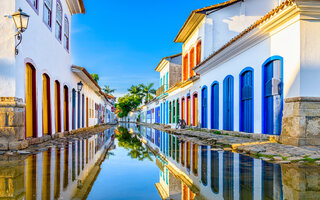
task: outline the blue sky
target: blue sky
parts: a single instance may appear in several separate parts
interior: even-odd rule
[[[192,10],[215,4],[223,0],[167,0],[155,1],[145,0],[135,1],[125,0],[119,1],[103,0],[95,1],[89,0],[84,2],[86,9],[86,15],[73,15],[72,34],[72,58],[73,64],[85,67],[91,73],[97,73],[100,77],[99,85],[103,86],[107,85],[117,90],[114,96],[121,96],[127,93],[127,89],[132,85],[142,83],[155,83],[155,90],[159,85],[159,74],[154,70],[161,58],[181,52],[182,48],[180,44],[172,42]]]

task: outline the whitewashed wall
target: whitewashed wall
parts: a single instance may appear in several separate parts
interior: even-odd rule
[[[75,74],[71,72],[71,53],[72,49],[71,40],[71,26],[72,22],[71,15],[65,0],[61,0],[63,13],[62,36],[64,32],[64,17],[67,16],[69,23],[69,50],[66,50],[63,45],[63,36],[60,42],[55,35],[56,25],[55,21],[56,17],[56,4],[57,0],[52,0],[52,24],[51,31],[43,21],[43,1],[39,1],[38,9],[38,13],[32,8],[26,0],[4,0],[0,2],[0,27],[0,82],[0,97],[16,97],[21,98],[25,101],[25,94],[26,80],[25,78],[26,62],[30,62],[36,68],[36,87],[38,119],[38,136],[42,137],[42,76],[45,72],[50,77],[51,95],[52,131],[55,134],[55,115],[54,110],[55,106],[54,81],[58,80],[60,82],[61,106],[61,125],[62,131],[64,126],[63,122],[63,100],[64,96],[63,89],[64,85],[68,86],[69,92],[69,128],[72,129],[72,89],[77,89],[77,84],[80,80]],[[23,34],[23,38],[22,42],[19,46],[19,55],[14,56],[14,48],[16,44],[14,36],[16,32],[13,19],[3,17],[3,16],[12,14],[20,8],[30,16],[28,29]],[[96,103],[105,104],[103,98],[95,93],[95,92],[85,84],[81,96],[84,92],[85,97],[91,97]],[[97,123],[97,119],[91,119],[88,126],[91,126]],[[77,124],[78,100],[76,100],[76,128]],[[79,118],[82,120],[82,116]]]

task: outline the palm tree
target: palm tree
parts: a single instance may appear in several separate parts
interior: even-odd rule
[[[103,90],[105,93],[110,95],[116,91],[116,89],[112,89],[107,85],[105,85],[103,89]]]
[[[143,85],[145,84],[140,84],[139,87],[141,88],[145,102],[146,103],[147,103],[153,99],[154,98],[153,94],[154,95],[156,94],[156,90],[152,88],[154,85],[154,83],[150,83],[152,84]]]
[[[97,74],[91,74],[91,75],[94,80],[94,81],[98,83],[99,79],[99,75]]]
[[[139,97],[143,96],[141,88],[138,86],[132,85],[128,90],[130,93],[131,94],[135,96],[135,97]]]

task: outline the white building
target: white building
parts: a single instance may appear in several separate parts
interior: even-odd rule
[[[1,122],[9,122],[0,124],[0,137],[4,144],[0,149],[17,148],[16,145],[23,145],[16,142],[34,138],[40,138],[46,135],[52,135],[56,133],[91,126],[101,122],[105,122],[108,102],[108,98],[102,93],[101,89],[84,68],[71,65],[71,59],[72,45],[70,44],[72,15],[85,13],[83,0],[2,0],[0,4],[0,72],[0,102]],[[18,48],[18,55],[15,54],[15,46],[20,43],[15,36],[17,31],[12,17],[6,17],[18,11],[19,8],[30,16],[28,28],[22,34],[23,38]],[[78,84],[83,83],[82,91],[78,92]]]
[[[204,128],[276,135],[281,135],[282,143],[297,145],[320,145],[320,126],[318,125],[320,117],[320,92],[314,86],[318,84],[317,78],[320,73],[320,62],[318,54],[320,40],[317,36],[320,26],[320,2],[315,0],[229,0],[229,1],[192,11],[174,41],[183,44],[182,55],[182,82],[166,90],[166,97],[158,96],[161,102],[161,123],[173,125],[178,122],[171,119],[184,119],[189,126],[200,126]]]

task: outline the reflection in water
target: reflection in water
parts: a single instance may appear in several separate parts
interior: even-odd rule
[[[234,179],[234,162],[233,164],[234,159],[234,155],[232,152],[226,151],[223,154],[223,196],[225,200],[234,199]]]
[[[98,150],[103,150],[104,144],[111,139],[111,133],[104,132],[84,140],[78,140],[67,144],[63,147],[49,148],[48,150],[41,153],[28,156],[24,161],[7,161],[0,158],[0,199],[63,199],[71,199],[77,189],[78,181],[83,180],[86,173],[84,169],[88,169],[95,164],[95,160],[99,157]],[[82,145],[95,140],[99,137],[102,145],[94,145],[97,150],[95,156],[88,160],[88,164],[86,166],[82,165],[85,157],[79,155],[84,152],[85,147]],[[71,164],[68,158],[72,157],[72,166]],[[72,177],[68,175],[72,169]],[[72,148],[71,156],[69,154]]]
[[[142,145],[141,141],[140,140],[137,135],[133,135],[129,133],[128,129],[120,127],[118,129],[120,133],[121,134],[117,134],[116,137],[118,140],[118,146],[121,147],[125,148],[126,150],[130,150],[128,154],[129,156],[130,154],[131,158],[138,159],[139,161],[143,161],[144,159],[148,159],[152,161],[151,154],[152,154],[148,148]],[[150,139],[153,141],[155,141],[151,138],[148,139]]]
[[[246,199],[250,200],[253,199],[253,158],[251,158],[247,156],[240,155],[240,199]]]
[[[207,177],[208,177],[207,174],[207,164],[208,166],[207,162],[208,158],[207,159],[208,153],[208,147],[203,145],[201,147],[201,180],[204,185],[207,185],[207,180],[208,182]]]
[[[112,151],[106,153],[104,145],[110,141],[114,131],[110,130],[83,140],[74,140],[69,143],[29,157],[21,161],[9,161],[0,158],[0,199],[66,199],[81,198],[85,199],[89,195],[88,199],[113,199],[120,195],[125,199],[158,199],[156,188],[162,198],[181,200],[204,199],[217,199],[226,200],[237,199],[241,200],[260,199],[319,199],[320,193],[320,167],[294,164],[282,166],[228,151],[216,150],[214,146],[201,145],[190,141],[182,141],[176,136],[149,128],[125,124],[129,129],[123,127],[117,128],[116,135],[118,149],[115,145]],[[128,162],[122,164],[118,161]],[[138,187],[143,189],[137,191]]]
[[[286,165],[282,166],[227,151],[215,150],[214,146],[199,145],[188,141],[181,141],[176,136],[154,130],[154,134],[160,135],[160,150],[157,145],[147,138],[149,146],[160,152],[160,157],[164,166],[164,171],[160,170],[160,182],[156,184],[158,190],[162,197],[174,199],[193,199],[198,196],[201,199],[222,199],[226,200],[237,199],[243,200],[258,199],[274,199],[278,200],[287,199],[320,199],[320,166],[309,166],[307,171],[305,166],[302,170],[292,165]],[[294,183],[293,178],[295,175],[292,169],[301,176],[305,177],[309,174],[313,174],[314,179],[302,180],[300,179]],[[139,128],[134,125],[132,125],[133,132]],[[139,133],[144,139],[144,129]],[[284,188],[291,192],[284,192]],[[309,185],[302,188],[301,185]],[[309,193],[305,191],[308,187]],[[170,173],[167,175],[167,168]],[[149,133],[149,138],[153,137]],[[197,176],[200,168],[199,175],[201,176]],[[307,186],[312,185],[312,187]]]
[[[214,150],[211,150],[211,188],[214,193],[217,194],[219,193],[219,185],[220,179],[219,173],[220,175],[219,166],[219,152]]]

